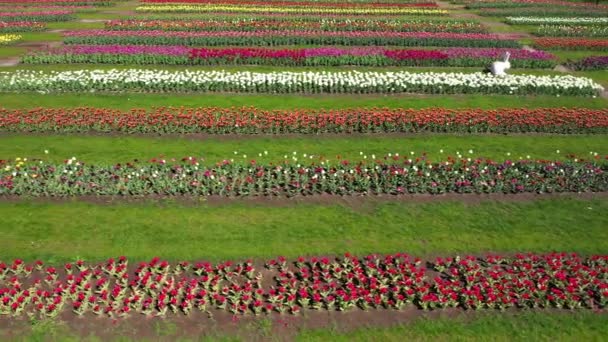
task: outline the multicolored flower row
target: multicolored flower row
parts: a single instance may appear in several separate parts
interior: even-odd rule
[[[309,17],[291,18],[270,18],[266,17],[250,18],[211,17],[204,20],[143,20],[139,19],[125,20],[115,20],[106,22],[105,27],[109,30],[145,30],[180,31],[247,31],[270,30],[303,30],[326,31],[373,31],[396,32],[445,32],[468,33],[486,33],[488,28],[476,22],[461,20],[411,19],[378,19],[356,18],[352,19],[330,18],[313,18]]]
[[[27,316],[39,319],[51,318],[70,311],[77,315],[92,313],[114,319],[143,314],[149,317],[163,317],[169,314],[190,314],[194,311],[204,312],[211,316],[214,312],[228,311],[235,315],[254,314],[297,314],[306,310],[349,311],[359,309],[388,309],[399,310],[411,305],[426,310],[453,307],[467,309],[547,308],[574,309],[584,308],[593,309],[606,307],[608,303],[608,255],[581,257],[574,253],[520,254],[510,257],[491,255],[479,258],[473,256],[438,258],[426,266],[420,258],[403,253],[357,257],[346,252],[343,257],[299,257],[294,260],[278,257],[265,262],[264,270],[252,261],[211,263],[206,261],[170,263],[157,257],[131,266],[126,257],[113,258],[96,265],[79,260],[56,267],[46,265],[39,260],[30,265],[19,259],[8,264],[0,263],[0,313],[9,316]]]
[[[538,38],[534,40],[534,45],[539,48],[544,49],[556,49],[579,50],[595,50],[608,51],[608,39],[594,39],[572,38]]]
[[[9,34],[0,34],[0,45],[6,45],[14,43],[22,39],[22,37],[21,35]]]
[[[193,4],[224,5],[253,6],[267,6],[290,7],[300,7],[298,6],[311,7],[354,8],[381,7],[379,8],[387,7],[391,8],[394,7],[398,8],[405,7],[439,7],[434,1],[418,2],[373,2],[369,1],[365,2],[337,2],[339,1],[328,2],[292,0],[284,1],[279,0],[269,1],[237,0],[218,0],[214,1],[210,0],[139,0],[143,3],[164,4],[172,3],[185,4]]]
[[[68,21],[74,19],[75,17],[72,11],[33,11],[29,12],[0,12],[0,21],[7,22],[20,22],[24,21],[37,22],[47,22]]]
[[[34,22],[0,22],[0,32],[24,32],[39,31],[43,30],[47,27],[44,23]]]
[[[435,16],[440,15],[447,15],[448,11],[443,9],[427,8],[387,7],[383,8],[375,7],[344,7],[337,8],[308,6],[306,7],[294,7],[263,5],[255,6],[206,4],[194,5],[176,4],[174,5],[144,5],[136,7],[136,11],[140,12],[157,13],[262,13],[285,13],[298,15],[302,14],[315,15],[324,15],[328,14],[335,15],[431,15]]]
[[[523,16],[548,17],[606,17],[607,13],[604,11],[599,11],[595,9],[559,7],[524,7],[520,8],[501,8],[497,9],[493,8],[483,9],[477,13],[482,16],[502,17],[506,17],[510,16],[514,17]]]
[[[413,133],[425,132],[442,133],[529,133],[534,132],[568,134],[608,134],[608,109],[562,108],[541,108],[537,109],[509,108],[491,110],[475,109],[456,110],[441,108],[416,109],[361,108],[330,110],[311,110],[305,109],[264,111],[253,107],[233,108],[169,108],[121,110],[83,107],[85,108],[39,108],[27,110],[0,109],[0,131],[17,132],[103,132],[170,134],[274,134],[297,133],[311,134],[328,133],[388,133],[392,132]]]
[[[181,162],[167,163],[164,159],[153,160],[149,163],[133,163],[109,165],[89,165],[72,158],[61,164],[39,161],[17,162],[0,161],[0,196],[88,196],[92,195],[137,196],[155,195],[170,196],[180,195],[201,196],[292,196],[329,194],[334,195],[380,195],[467,193],[512,193],[601,192],[608,191],[608,164],[598,155],[595,161],[572,160],[566,161],[540,161],[527,160],[496,162],[483,158],[449,159],[441,162],[429,162],[424,156],[415,160],[395,155],[384,160],[367,161],[363,159],[359,161],[338,160],[334,166],[323,157],[317,157],[318,162],[306,161],[299,162],[287,159],[282,162],[260,165],[253,160],[246,165],[224,160],[212,166],[203,165],[203,158],[185,157]]]
[[[355,71],[333,72],[302,71],[252,72],[247,71],[229,72],[222,70],[172,70],[138,69],[103,70],[86,69],[82,70],[56,71],[22,70],[0,72],[0,91],[9,92],[23,92],[32,91],[44,93],[63,92],[236,92],[263,93],[302,93],[306,94],[327,93],[349,93],[353,94],[376,93],[424,93],[437,94],[460,93],[477,93],[522,95],[543,94],[550,95],[597,96],[604,88],[589,78],[566,75],[539,76],[533,75],[508,75],[500,78],[486,73],[424,72],[414,73],[403,71],[361,72]]]
[[[584,58],[578,61],[571,61],[566,64],[569,67],[575,70],[608,70],[608,56],[604,55],[605,56],[592,56]]]
[[[470,9],[491,8],[509,8],[532,7],[552,7],[575,8],[580,8],[592,10],[603,10],[608,9],[608,5],[596,4],[589,2],[576,2],[570,1],[548,0],[541,1],[525,0],[503,1],[504,0],[494,1],[489,1],[486,0],[482,1],[477,1],[467,2],[466,7]]]
[[[521,46],[518,41],[519,35],[505,35],[472,33],[386,32],[382,31],[370,32],[336,32],[299,30],[295,31],[272,31],[262,30],[242,32],[238,31],[203,32],[127,31],[101,30],[82,30],[65,32],[64,43],[69,44],[102,45],[178,45],[201,46],[225,46],[229,45],[246,46],[308,45],[384,46],[438,46],[487,47],[505,47],[512,48]]]
[[[343,65],[364,66],[444,66],[467,67],[474,66],[483,67],[488,65],[507,51],[511,53],[513,68],[553,68],[556,64],[554,56],[545,52],[520,49],[492,49],[452,48],[440,50],[396,50],[377,47],[355,48],[337,48],[333,47],[290,49],[250,48],[193,48],[182,46],[109,45],[72,45],[52,49],[35,51],[21,58],[23,63],[40,64],[100,63],[123,64],[214,65],[270,65],[293,66],[339,66]]]
[[[589,25],[608,25],[608,17],[510,17],[512,16],[506,18],[506,22],[512,24],[521,24],[525,25],[538,24],[566,24]]]
[[[569,37],[608,37],[608,26],[596,26],[588,25],[584,26],[572,25],[541,25],[534,33],[535,35],[542,36]]]

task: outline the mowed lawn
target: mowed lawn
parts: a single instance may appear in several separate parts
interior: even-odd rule
[[[331,135],[316,136],[312,135],[289,136],[257,135],[243,136],[238,139],[210,136],[200,139],[184,137],[132,136],[41,135],[11,134],[0,135],[0,154],[3,159],[28,158],[38,158],[54,162],[60,162],[73,157],[88,163],[116,164],[137,160],[145,162],[152,158],[179,159],[190,156],[205,158],[204,163],[209,164],[232,159],[238,163],[248,163],[254,160],[259,163],[278,162],[288,159],[303,164],[328,160],[332,163],[339,163],[339,158],[357,161],[380,159],[389,154],[413,159],[426,153],[431,161],[444,161],[449,156],[455,157],[459,154],[465,158],[485,157],[499,161],[525,159],[564,160],[572,153],[580,158],[592,158],[591,151],[601,156],[608,154],[607,145],[608,141],[605,135],[503,135],[445,134],[397,135],[385,136],[372,134],[347,136]]]

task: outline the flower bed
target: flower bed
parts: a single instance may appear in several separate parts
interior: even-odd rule
[[[579,50],[595,50],[608,51],[608,39],[594,39],[572,38],[538,38],[534,40],[534,46],[543,49],[556,49]]]
[[[321,7],[307,6],[309,7],[294,7],[263,5],[257,6],[228,5],[202,4],[198,5],[143,5],[136,8],[137,12],[160,13],[249,13],[285,13],[297,15],[302,14],[306,14],[323,15],[327,14],[338,15],[400,15],[447,15],[449,11],[440,9],[387,7],[383,8],[375,7],[362,8],[362,7],[341,8]]]
[[[340,72],[291,72],[287,71],[275,72],[237,72],[193,70],[162,70],[146,69],[51,71],[17,70],[9,72],[0,72],[0,92],[23,92],[32,91],[49,93],[58,92],[213,92],[280,93],[303,93],[307,94],[324,93],[428,93],[432,94],[477,93],[523,95],[541,94],[583,96],[596,96],[604,88],[588,78],[565,75],[554,76],[510,75],[499,77],[482,73],[455,73],[433,72],[412,73],[408,72],[360,72],[356,71]]]
[[[16,42],[22,39],[22,37],[21,35],[9,34],[0,34],[0,45],[8,45]]]
[[[58,132],[62,133],[77,132],[107,132],[165,134],[189,134],[196,133],[219,134],[264,134],[301,133],[308,134],[331,133],[387,133],[392,132],[415,133],[423,132],[444,133],[527,133],[534,132],[568,134],[608,134],[608,109],[597,110],[581,108],[541,108],[537,109],[509,108],[490,110],[475,109],[453,110],[442,108],[414,109],[371,109],[363,108],[332,110],[309,110],[305,109],[268,111],[249,107],[239,108],[158,108],[153,110],[133,109],[126,111],[96,108],[40,108],[28,110],[16,110],[0,109],[0,131],[19,132]]]
[[[607,13],[604,11],[599,11],[596,9],[574,8],[556,7],[524,7],[522,8],[487,9],[479,10],[478,14],[482,16],[505,17],[511,16],[515,17],[522,16],[549,17],[606,17]]]
[[[535,35],[542,36],[569,37],[608,37],[608,26],[604,27],[592,26],[564,25],[541,25],[534,33]]]
[[[585,308],[596,309],[608,305],[608,256],[600,255],[582,257],[573,253],[517,254],[513,257],[491,255],[481,258],[471,256],[438,258],[427,267],[420,258],[403,253],[357,257],[345,252],[344,257],[299,257],[292,261],[282,257],[266,261],[263,274],[253,261],[211,263],[206,261],[170,263],[157,257],[149,261],[136,264],[134,273],[129,270],[129,261],[124,256],[97,264],[88,264],[81,260],[58,267],[46,266],[41,260],[28,265],[18,258],[9,264],[0,264],[1,293],[0,313],[11,316],[54,317],[70,311],[77,315],[91,313],[112,318],[143,314],[149,317],[204,312],[210,315],[218,311],[228,311],[235,315],[282,313],[297,314],[306,310],[349,311],[359,309],[388,309],[399,310],[409,306],[427,310],[453,307],[467,309],[548,308],[573,309]],[[439,272],[437,276],[431,275],[431,271]]]
[[[73,45],[52,49],[35,51],[21,58],[23,63],[42,64],[97,63],[124,64],[212,65],[258,65],[291,66],[339,66],[344,65],[367,66],[442,66],[465,67],[475,66],[484,67],[503,55],[505,51],[511,51],[513,68],[553,68],[556,64],[554,56],[545,52],[520,49],[487,49],[457,48],[438,50],[395,50],[380,48],[316,48],[294,49],[246,48],[213,49],[201,48],[191,48],[183,46],[99,45],[85,46]]]
[[[47,27],[44,23],[32,22],[0,22],[0,32],[26,32],[39,31],[43,30]]]
[[[41,4],[43,5],[66,6],[93,6],[97,7],[110,6],[114,5],[114,2],[110,1],[102,0],[0,0],[0,5],[12,5],[27,6],[25,5],[37,6]]]
[[[253,160],[245,165],[224,160],[212,166],[202,166],[197,158],[188,157],[179,162],[167,162],[163,160],[153,160],[149,163],[133,163],[109,165],[88,165],[71,158],[62,164],[46,163],[42,161],[26,163],[17,158],[15,162],[1,161],[0,166],[0,195],[29,196],[89,196],[93,195],[136,196],[156,195],[167,196],[183,195],[196,196],[306,196],[326,194],[339,195],[381,195],[468,193],[506,193],[601,192],[608,191],[608,163],[601,162],[598,155],[595,161],[538,161],[528,160],[496,162],[482,158],[455,159],[451,158],[443,162],[429,162],[424,157],[413,160],[395,155],[372,161],[365,160],[357,161],[338,160],[334,163],[321,156],[300,162],[287,159],[267,165],[259,165]]]
[[[262,30],[247,32],[231,31],[209,32],[176,32],[154,31],[124,31],[102,30],[83,30],[64,32],[64,44],[109,45],[178,45],[201,46],[224,46],[228,45],[249,46],[306,45],[397,46],[443,46],[482,47],[521,47],[517,41],[518,35],[507,36],[492,34],[465,33],[393,32],[337,32],[315,31],[268,31]]]
[[[198,19],[188,20],[142,20],[138,19],[128,20],[115,20],[106,22],[105,27],[109,30],[136,30],[189,31],[193,32],[202,31],[251,31],[266,30],[270,31],[289,30],[340,31],[373,31],[396,32],[444,32],[467,33],[486,33],[488,28],[476,22],[460,20],[412,19],[378,19],[356,18],[347,19],[333,18],[313,18],[309,17],[293,18],[274,18],[264,17],[244,18],[238,17],[234,18],[226,17],[222,18],[212,17],[205,20]]]
[[[608,17],[507,17],[505,22],[512,24],[521,24],[525,25],[542,24],[566,24],[589,25],[608,25]]]
[[[216,1],[204,0],[141,0],[142,3],[163,4],[177,3],[178,4],[187,4],[226,5],[251,6],[267,6],[290,7],[300,6],[309,7],[321,7],[344,8],[352,8],[381,7],[379,8],[387,7],[391,8],[394,7],[398,8],[403,7],[438,7],[438,5],[432,1],[426,2],[406,2],[402,3],[398,2],[342,2],[296,1],[292,0],[286,1],[258,1],[236,0],[220,0]]]
[[[590,56],[592,57],[587,57],[578,61],[569,61],[566,65],[571,68],[575,70],[608,70],[608,56]]]
[[[0,21],[5,22],[23,22],[21,21],[49,22],[68,21],[75,18],[72,11],[32,11],[30,12],[0,12]]]
[[[514,1],[479,1],[467,3],[466,8],[472,9],[495,8],[510,8],[529,7],[533,6],[540,7],[561,7],[570,9],[571,8],[580,8],[592,10],[600,10],[600,11],[608,9],[608,5],[597,5],[591,2],[556,1],[556,0],[535,1],[529,0],[516,0]]]

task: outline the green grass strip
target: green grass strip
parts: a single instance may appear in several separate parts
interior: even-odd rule
[[[608,100],[600,98],[580,100],[580,98],[543,96],[529,97],[470,95],[443,95],[439,96],[425,95],[402,96],[378,95],[367,96],[355,95],[325,95],[311,96],[289,95],[237,94],[207,94],[185,95],[157,94],[118,94],[114,95],[94,94],[54,94],[50,95],[32,94],[0,94],[0,106],[7,108],[61,107],[77,107],[81,106],[105,108],[113,108],[127,110],[133,108],[145,108],[169,106],[182,107],[209,107],[254,106],[261,109],[327,108],[383,107],[398,108],[426,108],[434,106],[448,108],[480,108],[487,109],[511,107],[525,107],[529,108],[550,107],[571,107],[604,108],[608,105]]]
[[[574,154],[583,158],[590,158],[590,152],[596,152],[601,156],[608,154],[605,135],[517,135],[511,136],[489,135],[475,135],[427,134],[429,135],[393,136],[317,136],[295,137],[275,136],[253,137],[245,139],[222,139],[220,135],[201,140],[177,137],[81,136],[54,136],[8,135],[0,136],[0,159],[27,158],[38,158],[50,161],[61,162],[68,158],[74,157],[87,163],[103,163],[107,164],[122,163],[138,159],[143,161],[163,155],[165,159],[188,157],[204,157],[206,162],[211,164],[231,158],[236,162],[248,162],[254,159],[260,163],[283,161],[286,154],[291,159],[294,151],[300,163],[309,163],[311,154],[316,161],[321,156],[338,163],[337,156],[351,160],[363,160],[362,151],[371,161],[373,153],[377,160],[389,153],[405,156],[414,152],[412,158],[420,156],[426,151],[430,160],[443,161],[448,155],[457,156],[458,151],[463,157],[484,157],[496,160],[519,159],[563,159],[568,154]]]
[[[0,202],[0,260],[19,258],[30,260],[40,258],[50,262],[75,260],[79,257],[92,261],[122,254],[136,260],[146,260],[154,256],[175,260],[268,258],[280,255],[285,256],[339,254],[349,251],[356,254],[371,253],[406,252],[419,255],[467,253],[532,251],[536,252],[565,251],[585,253],[606,253],[605,243],[608,239],[608,217],[602,214],[608,210],[608,201],[559,198],[524,202],[501,203],[489,201],[474,205],[457,201],[426,203],[407,202],[381,203],[368,202],[353,209],[341,205],[289,204],[277,207],[252,203],[237,203],[214,206],[202,204],[195,206],[176,204],[169,201],[154,203],[98,205],[69,200],[65,203],[33,202]]]
[[[402,341],[406,340],[425,341],[549,341],[557,340],[562,341],[575,341],[581,339],[588,341],[601,341],[605,336],[603,331],[608,323],[608,317],[605,315],[587,312],[583,313],[574,313],[522,312],[514,315],[501,313],[476,313],[469,317],[461,316],[454,318],[443,317],[438,319],[417,319],[413,323],[387,328],[368,327],[345,333],[334,329],[312,330],[303,331],[297,336],[296,341],[362,341]]]

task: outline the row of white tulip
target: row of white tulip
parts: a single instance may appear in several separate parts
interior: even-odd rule
[[[506,17],[506,22],[514,24],[608,24],[608,17],[539,17],[527,16],[525,17]]]
[[[0,91],[9,92],[34,91],[43,92],[176,92],[202,92],[217,91],[242,92],[287,93],[465,93],[512,94],[526,95],[535,94],[594,96],[604,89],[588,78],[565,75],[550,76],[520,75],[494,76],[482,73],[430,72],[415,73],[403,71],[396,72],[384,71],[380,72],[370,71],[363,72],[353,71],[336,72],[320,71],[293,72],[289,71],[271,72],[255,72],[243,71],[239,72],[195,70],[116,69],[106,70],[42,71],[28,70],[19,70],[7,72],[0,72]]]

